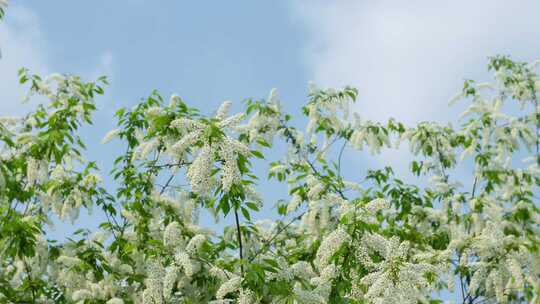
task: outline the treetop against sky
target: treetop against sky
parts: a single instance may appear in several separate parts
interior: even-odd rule
[[[357,110],[362,92],[353,87],[324,88],[309,84],[306,101],[291,111],[273,88],[267,98],[248,98],[240,102],[223,101],[214,111],[179,94],[164,94],[155,89],[137,102],[101,110],[100,100],[116,87],[105,76],[83,77],[70,73],[35,74],[31,69],[21,68],[16,74],[18,85],[25,90],[26,109],[19,115],[0,116],[0,300],[7,303],[152,304],[181,303],[440,303],[449,299],[456,303],[540,303],[540,213],[537,188],[540,183],[540,123],[538,62],[523,62],[499,55],[488,58],[489,82],[463,81],[452,102],[466,109],[449,124],[430,120],[388,118],[376,119]],[[86,215],[96,226],[51,238],[51,227],[55,222],[67,226],[81,222],[81,211],[95,209],[98,216]],[[91,126],[107,115],[114,118],[109,132],[96,132]],[[14,6],[14,15],[25,23],[34,19],[27,9]],[[330,15],[340,8],[316,2],[310,10],[330,9]],[[92,148],[110,154],[97,162],[92,159]],[[8,21],[12,8],[0,1],[2,17]],[[12,42],[14,28],[0,30]],[[8,43],[2,65],[14,51]],[[350,159],[362,158],[361,166],[351,166]],[[208,217],[221,221],[219,225],[209,224]],[[345,1],[347,9],[359,8]],[[401,168],[391,163],[397,157]]]

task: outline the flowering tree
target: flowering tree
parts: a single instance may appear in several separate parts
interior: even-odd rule
[[[21,118],[0,118],[0,302],[5,303],[145,303],[440,303],[441,293],[453,293],[460,303],[540,303],[540,216],[536,193],[540,183],[539,126],[539,79],[532,65],[497,56],[490,59],[488,67],[494,74],[494,84],[479,84],[467,80],[458,98],[470,103],[458,129],[426,121],[409,127],[392,119],[385,123],[361,120],[355,112],[350,119],[348,109],[358,96],[356,90],[348,87],[341,90],[310,88],[309,99],[301,111],[310,120],[305,130],[296,129],[280,106],[275,89],[266,100],[246,100],[244,112],[229,116],[230,102],[224,102],[212,117],[205,117],[174,94],[167,102],[156,91],[134,108],[117,110],[118,128],[106,135],[104,142],[116,138],[125,144],[125,151],[116,158],[111,174],[117,185],[112,194],[103,187],[96,164],[83,158],[84,146],[77,130],[84,124],[91,123],[95,95],[103,94],[104,77],[88,83],[75,76],[57,74],[42,78],[23,69],[19,73],[20,83],[29,85],[29,98],[38,94],[49,101]],[[404,141],[413,153],[410,169],[417,178],[412,185],[399,179],[390,168],[368,170],[347,181],[341,173],[343,151],[346,147],[377,154],[383,149],[396,149]],[[267,163],[269,177],[287,186],[289,197],[277,203],[278,220],[252,221],[263,205],[270,203],[258,194],[257,183],[263,177],[254,175],[252,163],[268,154],[275,141],[288,145],[280,161]],[[76,220],[81,208],[101,208],[107,218],[98,231],[76,231],[77,237],[60,243],[46,239],[45,226],[56,220]],[[198,224],[199,210],[206,210],[217,218],[233,217],[234,223],[217,232]],[[470,180],[454,175],[459,164],[473,170]],[[4,7],[0,1],[0,18]]]
[[[439,303],[437,291],[451,290],[465,303],[539,302],[540,291],[539,214],[535,192],[540,180],[538,89],[540,83],[531,66],[502,57],[490,58],[489,69],[495,72],[495,84],[478,84],[467,80],[458,98],[470,101],[460,129],[424,122],[409,128],[394,120],[379,123],[348,117],[348,108],[358,95],[352,87],[339,90],[311,88],[307,104],[301,109],[310,121],[303,132],[290,125],[291,116],[283,113],[274,90],[267,100],[246,100],[244,112],[229,117],[230,102],[224,102],[213,117],[205,117],[174,94],[168,103],[156,92],[131,109],[117,110],[118,128],[110,132],[103,141],[116,137],[125,143],[126,151],[116,158],[112,174],[118,186],[112,195],[103,188],[95,163],[83,160],[84,145],[77,133],[80,125],[91,122],[95,95],[103,93],[104,77],[92,84],[74,76],[56,74],[43,79],[22,69],[19,81],[29,84],[29,96],[39,94],[51,101],[23,117],[0,119],[1,158],[0,163],[0,297],[4,303],[137,303],[152,304],[181,303]],[[408,184],[395,177],[391,168],[370,171],[350,181],[341,175],[341,156],[346,146],[375,154],[396,147],[405,140],[414,156],[410,167],[420,185]],[[268,177],[287,185],[290,198],[277,204],[280,220],[252,222],[252,216],[267,202],[259,195],[251,164],[256,157],[262,159],[275,140],[288,144],[288,150],[280,161],[268,163]],[[81,208],[100,207],[109,219],[95,232],[78,231],[79,238],[59,243],[47,240],[43,228],[55,218],[75,220]],[[198,225],[197,214],[203,208],[218,218],[233,216],[235,224],[219,232]],[[472,180],[454,180],[450,174],[457,165],[471,159]],[[330,156],[331,146],[340,144],[339,154]],[[420,177],[427,177],[430,183],[421,187]]]

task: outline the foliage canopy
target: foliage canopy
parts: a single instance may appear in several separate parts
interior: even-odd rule
[[[135,106],[115,112],[119,127],[108,134],[103,141],[120,140],[126,149],[115,159],[111,175],[116,182],[112,194],[104,187],[96,163],[83,159],[85,145],[78,134],[82,125],[91,123],[95,97],[104,93],[105,77],[88,83],[76,76],[55,74],[42,78],[22,68],[19,74],[20,83],[29,86],[29,98],[37,94],[48,100],[23,117],[0,117],[0,301],[10,303],[105,303],[109,304],[222,303],[437,303],[441,291],[454,292],[462,303],[540,303],[540,216],[537,193],[540,179],[538,77],[533,64],[515,62],[504,56],[490,58],[488,67],[494,74],[493,85],[467,80],[456,99],[469,102],[458,129],[427,121],[409,127],[392,119],[384,123],[363,120],[355,113],[349,115],[350,105],[356,101],[357,91],[349,87],[339,90],[310,87],[307,104],[301,110],[309,121],[304,131],[292,126],[291,117],[282,110],[275,89],[266,100],[246,100],[243,112],[229,116],[230,101],[224,102],[213,116],[205,116],[174,94],[167,102],[157,91]],[[348,181],[342,174],[342,155],[346,148],[378,154],[383,149],[397,149],[401,143],[408,145],[413,156],[409,169],[417,177],[411,185],[398,178],[390,167],[369,169]],[[107,218],[98,231],[81,230],[61,244],[47,239],[45,227],[57,219],[76,221],[81,208],[101,208]],[[289,196],[276,204],[279,220],[254,221],[264,204],[272,204],[257,192],[257,183],[262,178],[274,179],[288,189]],[[255,160],[263,161],[276,141],[288,148],[278,161],[267,162],[267,176],[257,176],[252,166]],[[201,209],[219,218],[234,217],[234,224],[218,232],[197,224]],[[472,170],[471,180],[454,175],[459,164]],[[0,1],[0,19],[4,12]]]

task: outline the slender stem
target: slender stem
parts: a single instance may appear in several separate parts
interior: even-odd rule
[[[347,144],[347,140],[345,140],[343,144],[339,153],[338,160],[338,176],[341,176],[341,162],[343,153],[345,148]]]
[[[535,98],[535,117],[536,135],[536,150],[537,162],[539,161],[538,159],[539,155],[540,143],[540,130],[539,122],[540,124],[538,109],[538,98]]]
[[[471,200],[475,197],[476,187],[477,189],[478,178],[479,177],[475,176],[473,184],[471,196]],[[471,230],[472,225],[473,224],[469,223],[467,229],[467,233],[470,233],[470,228]]]
[[[309,165],[312,170],[317,176],[321,176],[321,175],[312,162],[308,159],[306,158],[305,160]],[[347,199],[343,192],[338,188],[337,187],[333,187],[335,191],[339,194],[341,198],[346,200]]]
[[[192,163],[188,162],[181,161],[181,162],[174,163],[170,163],[158,165],[157,164],[151,165],[146,166],[149,168],[157,169],[162,168],[181,167],[179,166],[189,165]]]
[[[212,268],[216,266],[213,265],[208,261],[198,257],[192,257],[193,259],[205,264],[208,265],[209,268]],[[230,277],[228,273],[223,269],[219,267],[217,267],[227,278],[228,279],[230,279]]]
[[[474,304],[474,301],[480,297],[481,296],[477,295],[473,297],[469,294],[468,296],[469,298],[469,303],[467,304]]]
[[[465,289],[464,287],[463,278],[460,272],[459,274],[460,286],[462,298],[462,303],[466,303]],[[459,254],[457,264],[456,263],[455,267],[459,267],[461,258],[461,254],[460,256]]]
[[[475,176],[474,180],[473,185],[471,196],[471,198],[474,198],[475,197],[475,193],[477,184],[478,178]]]
[[[284,136],[285,134],[286,140],[286,141],[291,142],[296,149],[296,154],[301,155],[302,149],[300,145],[296,142],[296,140],[290,131],[285,122],[285,121],[281,120],[282,128],[285,129]],[[309,159],[307,155],[302,155],[302,156],[317,176],[322,176],[313,164]],[[334,190],[340,195],[342,199],[347,199],[343,192],[338,188],[334,186]],[[336,139],[337,141],[337,136]]]
[[[107,221],[111,227],[112,228],[111,231],[115,240],[118,239],[118,236],[115,231],[116,229],[120,230],[123,235],[123,232],[121,228],[116,220],[112,214],[110,215],[109,216],[108,211],[103,212],[105,213],[107,220]],[[111,217],[113,220],[113,222],[111,222]],[[114,221],[114,225],[113,223]]]
[[[466,304],[468,298],[468,303],[471,304],[473,303],[474,299],[471,298],[470,290],[469,292],[467,289],[467,283],[465,283],[463,282],[463,278],[460,274],[460,282],[462,290],[463,303]]]
[[[240,259],[241,265],[240,263],[241,270],[241,274],[242,278],[244,274],[243,255],[243,246],[242,242],[241,229],[239,220],[238,211],[236,207],[234,210],[236,226],[237,230],[237,237],[239,245],[239,253]]]
[[[439,142],[437,138],[435,138],[435,144],[438,156],[439,156],[439,162],[441,170],[442,175],[443,174],[445,182],[448,182],[448,175],[446,174],[445,167],[443,161],[443,155],[439,147]]]
[[[36,303],[36,296],[35,291],[34,284],[32,280],[31,273],[30,269],[27,263],[23,257],[23,263],[25,267],[25,271],[27,272],[28,279],[32,295],[32,303]]]
[[[301,219],[301,218],[306,212],[304,211],[299,215],[290,220],[287,224],[279,229],[278,230],[271,238],[264,242],[264,244],[254,255],[249,258],[249,262],[253,261],[256,257],[269,247],[273,241],[278,236],[297,220]]]
[[[174,178],[174,174],[172,174],[169,178],[166,183],[162,188],[160,192],[160,195],[163,194],[173,179]]]
[[[324,149],[321,150],[320,153],[321,154],[325,153],[339,138],[340,137],[336,135],[336,136],[332,141],[332,142],[325,146]]]
[[[26,216],[30,206],[31,202],[28,202],[25,206],[25,208],[22,214],[23,217]]]

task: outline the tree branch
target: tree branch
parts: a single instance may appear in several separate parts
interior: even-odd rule
[[[170,184],[174,177],[174,174],[172,174],[169,178],[166,183],[162,188],[160,192],[160,195],[164,193],[166,189]]]
[[[239,245],[239,253],[240,259],[241,265],[240,263],[241,271],[241,275],[243,278],[244,274],[243,255],[243,246],[242,242],[241,229],[239,219],[238,212],[237,208],[234,208],[235,219],[237,232],[237,238]]]
[[[270,246],[274,239],[278,236],[290,226],[294,222],[300,219],[306,212],[304,211],[299,215],[290,220],[286,225],[279,229],[278,230],[271,238],[264,242],[264,244],[254,255],[249,258],[249,262],[251,262],[260,254]]]

